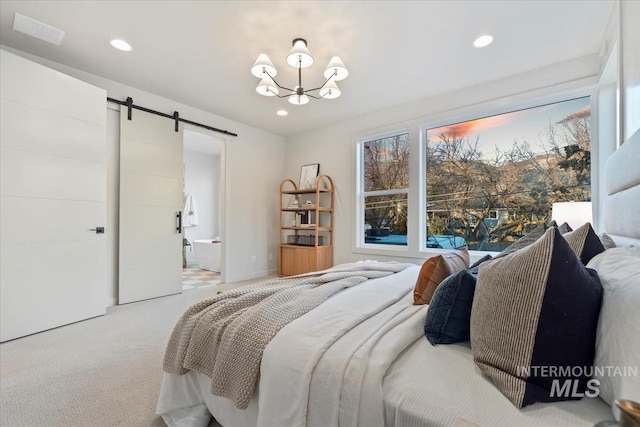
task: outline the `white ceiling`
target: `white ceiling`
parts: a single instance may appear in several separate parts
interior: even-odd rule
[[[482,83],[571,59],[599,52],[606,23],[613,5],[612,0],[526,1],[522,0],[396,1],[20,1],[1,0],[0,5],[0,43],[4,45],[101,76],[281,135],[290,135],[371,112]],[[331,56],[340,55],[351,74],[341,83],[342,97],[332,100],[313,100],[305,106],[293,106],[284,99],[265,98],[254,91],[258,81],[249,71],[259,53],[267,53],[278,70],[278,81],[285,86],[296,85],[297,71],[286,64],[292,38],[304,37],[315,60],[313,67],[303,70],[303,87],[318,87],[323,81],[322,74]],[[59,47],[12,30],[13,19],[16,12],[66,31]],[[493,34],[496,42],[484,49],[473,49],[472,41],[483,32]],[[123,38],[133,46],[133,52],[123,53],[108,45],[112,38]],[[280,107],[289,110],[288,117],[275,116]]]

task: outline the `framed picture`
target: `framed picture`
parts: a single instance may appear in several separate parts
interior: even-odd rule
[[[299,189],[304,189],[313,188],[315,185],[316,179],[319,173],[319,164],[310,164],[302,166],[300,180]]]

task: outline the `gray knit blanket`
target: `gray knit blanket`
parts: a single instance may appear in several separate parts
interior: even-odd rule
[[[392,262],[366,261],[340,265],[323,271],[285,278],[278,278],[224,292],[190,307],[178,321],[171,335],[164,358],[164,371],[182,376],[192,369],[211,378],[211,394],[230,398],[239,409],[247,409],[257,383],[263,351],[271,339],[286,325],[319,305],[332,295],[342,290],[371,279],[387,276],[415,265]]]

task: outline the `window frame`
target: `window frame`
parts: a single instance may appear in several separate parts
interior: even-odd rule
[[[543,96],[533,97],[517,102],[509,103],[504,100],[496,105],[485,105],[481,104],[476,107],[470,107],[467,111],[449,115],[439,114],[430,119],[423,122],[420,126],[420,160],[419,205],[420,249],[421,253],[433,252],[431,248],[426,248],[426,185],[424,185],[426,178],[426,135],[428,130],[454,124],[513,112],[547,105],[585,97],[590,97],[589,101],[591,110],[591,152],[594,153],[597,149],[598,143],[597,112],[597,91],[595,85],[587,86]],[[594,204],[594,180],[597,180],[597,156],[593,156],[591,163],[591,199]],[[469,252],[476,255],[483,256],[487,254],[495,255],[499,252],[470,250]],[[595,211],[593,222],[597,221]]]
[[[410,185],[406,188],[390,190],[381,190],[365,191],[364,186],[364,147],[366,143],[380,139],[398,136],[399,135],[407,134],[409,141],[409,183],[411,183],[411,178],[410,174],[412,157],[412,135],[409,128],[405,127],[395,127],[391,130],[372,134],[357,139],[356,144],[356,199],[355,220],[356,238],[355,247],[359,250],[365,250],[365,253],[369,253],[368,250],[374,250],[370,253],[389,253],[408,252],[410,244],[409,232],[407,232],[407,245],[391,245],[371,243],[365,243],[365,214],[364,210],[366,197],[386,195],[406,194],[408,206],[407,209],[407,223],[409,223],[409,213]]]
[[[352,188],[356,191],[353,199],[352,232],[352,253],[403,259],[410,262],[451,251],[447,249],[427,248],[426,231],[426,168],[426,130],[452,124],[568,100],[589,96],[591,108],[591,144],[592,148],[591,171],[591,199],[594,206],[598,204],[597,184],[599,177],[598,132],[598,84],[585,79],[568,84],[563,84],[457,107],[378,128],[358,132],[352,139],[355,170],[353,174]],[[409,159],[409,177],[407,223],[407,246],[383,245],[364,242],[364,212],[363,179],[364,167],[363,146],[365,142],[406,132],[409,133],[410,154]],[[487,254],[496,254],[496,252],[471,250],[470,253],[472,262]],[[594,224],[598,221],[598,210],[594,208]]]

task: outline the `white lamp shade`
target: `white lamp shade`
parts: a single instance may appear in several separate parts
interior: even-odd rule
[[[338,97],[342,94],[336,83],[331,79],[320,89],[319,93],[320,97],[328,99],[333,99]]]
[[[328,79],[333,76],[332,80],[339,81],[345,79],[348,75],[348,71],[345,67],[344,64],[338,56],[331,57],[331,59],[324,73],[324,78]]]
[[[261,80],[257,87],[256,86],[256,91],[260,94],[266,96],[274,96],[278,94],[278,89],[276,85],[273,80],[267,76]]]
[[[265,71],[273,77],[277,74],[277,71],[273,65],[269,57],[265,54],[260,54],[251,69],[251,73],[256,77],[261,78],[266,77],[263,72]]]
[[[298,105],[303,105],[308,103],[310,98],[306,95],[297,95],[296,92],[292,92],[292,93],[289,97],[289,101],[291,104]]]
[[[293,67],[298,68],[299,65],[302,68],[307,68],[313,64],[313,58],[310,53],[307,47],[305,40],[301,39],[295,39],[292,49],[287,57],[287,63]]]
[[[592,224],[592,206],[591,202],[555,202],[552,207],[552,220],[555,220],[558,225],[560,225],[565,222],[574,229],[576,229],[588,222]]]

